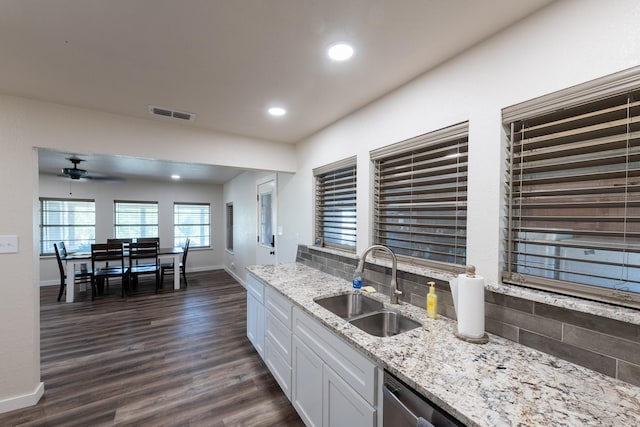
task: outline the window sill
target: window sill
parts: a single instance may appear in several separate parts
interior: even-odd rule
[[[485,289],[496,293],[524,299],[557,307],[616,320],[637,325],[640,325],[640,310],[621,306],[564,295],[542,290],[528,288],[512,284],[496,283],[485,283]]]
[[[352,259],[359,259],[358,255],[354,252],[352,252],[335,248],[320,246],[312,245],[308,248],[318,251],[327,253],[344,257]]]

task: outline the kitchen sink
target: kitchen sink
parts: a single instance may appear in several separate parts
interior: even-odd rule
[[[360,293],[351,293],[321,298],[315,300],[316,303],[340,317],[346,320],[349,320],[357,316],[378,311],[383,309],[383,303]]]
[[[393,311],[386,310],[382,310],[370,314],[361,316],[351,320],[349,323],[372,335],[380,337],[387,337],[396,335],[422,326],[420,323]]]

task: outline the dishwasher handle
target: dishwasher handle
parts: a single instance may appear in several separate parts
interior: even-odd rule
[[[418,424],[419,419],[403,402],[399,400],[397,396],[384,384],[383,389],[384,404],[383,413],[385,419],[394,420],[394,425],[403,425],[425,427],[435,427],[431,423],[420,417],[420,423]],[[399,420],[395,417],[401,417],[403,423],[399,423]]]

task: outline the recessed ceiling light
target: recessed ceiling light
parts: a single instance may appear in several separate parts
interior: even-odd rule
[[[177,174],[173,174],[172,176],[171,174],[171,178],[174,180],[178,180],[182,177],[181,176]]]
[[[328,56],[333,60],[338,61],[344,61],[349,59],[354,55],[354,50],[352,46],[348,44],[340,42],[342,43],[338,43],[331,45],[327,51]]]
[[[268,109],[268,113],[273,116],[283,116],[286,114],[286,110],[284,108],[278,107],[272,107]]]

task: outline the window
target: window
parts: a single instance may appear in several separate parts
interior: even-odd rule
[[[507,206],[505,281],[633,306],[640,307],[640,70],[629,72],[595,81],[504,110],[503,115],[508,130],[510,179]]]
[[[146,238],[155,237],[159,237],[158,230],[158,206],[157,202],[114,201],[115,216],[115,229],[114,238],[136,238],[141,237]]]
[[[234,221],[233,214],[233,203],[227,203],[226,208],[226,249],[232,252],[234,247],[233,240],[233,225]]]
[[[314,170],[315,180],[315,233],[317,241],[326,246],[336,247],[355,252],[356,246],[356,156]]]
[[[89,252],[91,244],[95,243],[95,202],[91,200],[53,199],[41,198],[40,202],[41,222],[40,254],[45,255],[54,253],[53,243],[63,241],[68,252]]]
[[[389,247],[400,257],[409,257],[411,262],[419,262],[452,271],[459,271],[466,261],[467,170],[468,146],[468,124],[466,122],[376,150],[371,153],[375,171],[374,188],[374,242]]]
[[[205,204],[174,203],[174,245],[177,246],[183,245],[186,239],[190,238],[190,248],[197,247],[210,247],[210,204]]]

